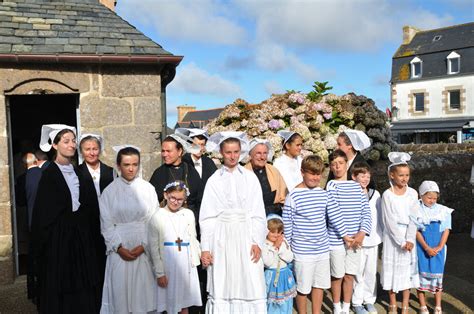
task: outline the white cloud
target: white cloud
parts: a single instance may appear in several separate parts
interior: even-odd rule
[[[292,53],[285,50],[283,46],[273,43],[266,43],[264,44],[258,44],[256,51],[256,64],[262,68],[273,72],[288,71],[294,71],[296,75],[300,77],[304,80],[308,80],[313,81],[317,79],[319,75],[316,69],[311,65],[304,63],[299,57]]]
[[[273,42],[297,48],[347,52],[360,51],[374,51],[387,42],[400,42],[402,37],[402,25],[411,24],[424,28],[435,28],[443,25],[447,25],[453,20],[449,15],[439,16],[416,6],[413,2],[405,1],[371,0],[356,1],[350,0],[318,1],[284,0],[260,1],[237,0],[242,10],[255,19],[256,29],[256,42]]]
[[[235,45],[245,42],[246,38],[246,30],[236,22],[232,20],[232,16],[227,7],[220,5],[218,1],[206,0],[195,0],[191,1],[179,0],[118,0],[117,12],[125,19],[131,21],[137,21],[142,24],[152,26],[160,36],[164,36],[180,40],[185,40],[206,43],[211,43],[229,45]]]
[[[225,79],[216,74],[212,74],[199,67],[193,63],[188,63],[190,64],[182,65],[177,68],[177,73],[175,78],[170,85],[170,88],[190,93],[218,96],[233,96],[237,97],[241,92],[240,87],[232,82]]]
[[[281,94],[285,92],[285,89],[281,87],[279,83],[275,81],[266,81],[264,84],[264,88],[266,92],[270,95],[271,94]]]

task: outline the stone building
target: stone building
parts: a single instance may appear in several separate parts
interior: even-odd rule
[[[114,153],[111,146],[127,143],[141,147],[143,174],[146,179],[160,163],[159,141],[166,131],[166,86],[173,80],[176,67],[183,58],[165,50],[113,12],[115,1],[100,0],[0,0],[0,284],[10,282],[20,271],[22,260],[22,234],[26,220],[15,204],[14,181],[23,170],[17,164],[25,147],[38,148],[41,124],[62,123],[76,126],[79,133],[91,132],[101,134],[105,140],[105,149],[102,159],[109,164],[113,164]]]

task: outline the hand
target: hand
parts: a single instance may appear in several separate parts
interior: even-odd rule
[[[436,248],[427,247],[426,249],[425,247],[425,252],[431,257],[433,257],[437,255],[438,254],[438,250],[437,252]]]
[[[365,237],[365,232],[361,231],[359,231],[354,237],[354,239],[352,243],[351,248],[355,249],[359,249],[362,245],[362,243]]]
[[[259,260],[261,256],[261,249],[257,246],[259,245],[253,244],[251,248],[251,253],[250,251],[251,256],[251,260],[255,263],[257,263]]]
[[[414,246],[415,245],[411,242],[407,241],[403,247],[401,248],[409,252],[411,252]]]
[[[133,254],[127,249],[122,246],[118,249],[118,251],[117,252],[122,259],[126,261],[132,261],[136,259],[137,257]]]
[[[213,262],[213,258],[212,254],[208,251],[203,251],[201,254],[201,262],[203,267],[207,267],[211,265]]]
[[[277,239],[274,243],[275,244],[273,244],[276,249],[279,249],[280,248],[282,243],[283,243],[284,239],[283,235],[279,235]]]
[[[445,246],[439,246],[439,245],[434,248],[434,249],[436,252],[437,255],[444,247]]]
[[[350,236],[347,236],[347,235],[343,237],[343,240],[346,246],[346,247],[350,248],[354,240],[354,238]]]
[[[136,247],[131,250],[130,253],[134,255],[137,258],[142,254],[144,253],[144,247],[141,245],[140,245]]]
[[[161,276],[163,277],[159,277],[157,280],[158,285],[163,288],[166,288],[168,284],[168,280],[166,276]]]

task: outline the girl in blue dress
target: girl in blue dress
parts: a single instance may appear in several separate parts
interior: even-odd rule
[[[262,257],[265,267],[265,278],[267,290],[267,312],[272,313],[291,314],[293,309],[293,299],[296,295],[296,289],[295,280],[291,269],[288,264],[293,260],[294,256],[290,248],[283,235],[283,221],[281,217],[275,214],[270,214],[267,218],[267,222],[268,234],[262,250]]]
[[[446,244],[451,227],[451,217],[452,209],[437,203],[439,192],[439,186],[433,181],[423,181],[419,188],[420,197],[419,226],[419,230],[417,233],[417,250],[419,271],[420,283],[418,290],[418,296],[420,303],[420,313],[427,314],[429,313],[424,295],[425,291],[435,294],[435,301],[436,305],[434,314],[438,314],[442,313],[441,304],[443,285],[443,276],[446,257]]]

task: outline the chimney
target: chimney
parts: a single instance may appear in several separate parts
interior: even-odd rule
[[[117,2],[116,0],[99,0],[99,2],[108,8],[113,11],[115,11],[115,7]]]
[[[418,32],[422,30],[412,26],[404,26],[403,29],[403,44],[405,45],[410,43],[416,34]]]
[[[182,122],[183,119],[186,114],[186,113],[191,112],[196,110],[196,108],[195,106],[191,106],[185,105],[183,106],[177,106],[178,120],[178,122]]]

